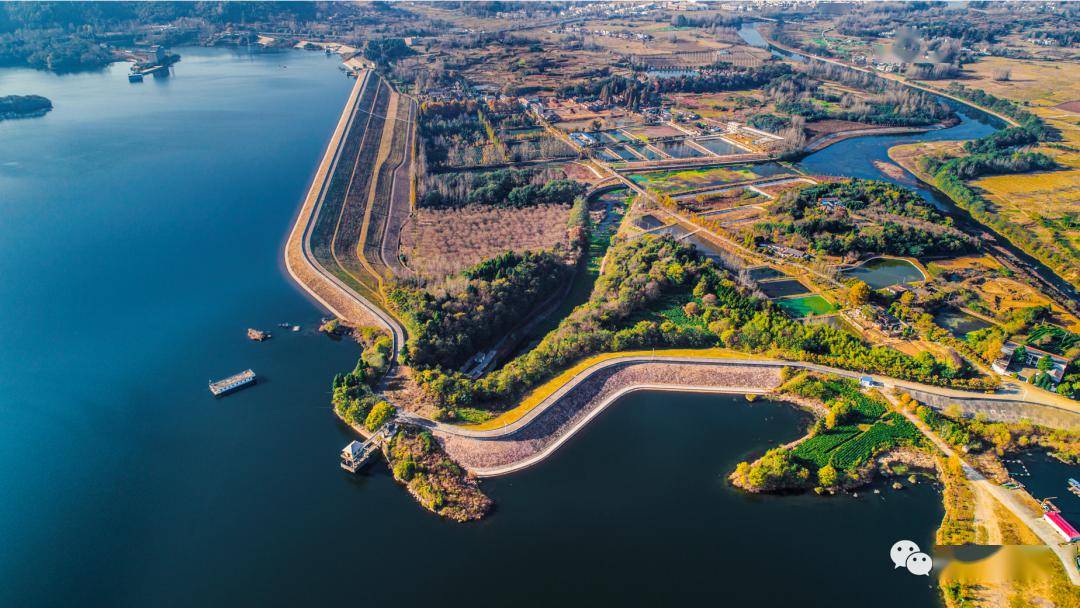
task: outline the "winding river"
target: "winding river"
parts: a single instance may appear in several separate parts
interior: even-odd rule
[[[321,314],[281,269],[281,246],[351,86],[331,59],[317,53],[250,54],[208,49],[185,49],[171,77],[129,85],[123,64],[98,72],[60,76],[14,68],[0,69],[2,90],[49,96],[56,109],[42,119],[0,122],[0,244],[0,357],[5,363],[0,388],[0,605],[161,606],[224,605],[286,606],[356,602],[372,605],[550,605],[571,596],[575,604],[644,605],[723,599],[732,605],[788,606],[796,594],[805,605],[926,606],[937,597],[928,580],[893,571],[886,550],[899,537],[928,544],[942,513],[938,497],[927,485],[842,498],[745,496],[722,480],[736,462],[800,434],[804,418],[788,406],[727,396],[638,393],[627,397],[542,465],[484,484],[499,505],[493,517],[476,525],[451,525],[426,513],[377,465],[355,479],[337,468],[337,451],[353,436],[327,409],[329,381],[336,372],[353,367],[357,349],[314,333]],[[862,146],[878,138],[846,141],[805,159],[804,168],[829,173],[863,170]],[[210,398],[204,381],[249,367],[261,375],[261,384],[221,400]],[[256,344],[243,337],[247,326],[273,330],[272,340]],[[957,128],[980,132],[990,126],[970,119]],[[281,321],[301,325],[299,333],[276,327]]]

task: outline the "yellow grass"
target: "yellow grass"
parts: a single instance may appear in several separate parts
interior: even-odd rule
[[[487,430],[499,428],[509,425],[521,418],[577,375],[591,366],[600,362],[621,357],[642,356],[653,356],[747,359],[753,357],[748,354],[723,348],[710,348],[706,349],[673,349],[603,353],[586,358],[534,389],[522,399],[518,405],[494,418],[476,425],[462,425],[466,428],[473,430]]]
[[[1033,61],[1000,57],[985,57],[975,63],[964,66],[964,79],[958,81],[967,86],[980,89],[997,96],[1017,101],[1028,101],[1041,105],[1054,105],[1068,101],[1080,99],[1080,64],[1066,61],[1056,62]],[[996,71],[1007,68],[1011,73],[1010,81],[995,81],[993,77]],[[949,81],[937,81],[933,84],[942,84],[947,86]]]
[[[964,256],[952,259],[935,260],[932,264],[946,271],[956,272],[971,269],[979,269],[996,270],[1002,267],[996,260],[989,256],[981,255],[983,256]]]

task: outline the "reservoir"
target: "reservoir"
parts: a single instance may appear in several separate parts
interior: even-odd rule
[[[794,592],[808,605],[928,606],[937,595],[927,579],[892,570],[887,548],[901,537],[928,546],[942,515],[939,496],[929,485],[850,497],[746,496],[723,481],[737,462],[800,435],[805,418],[787,406],[735,397],[638,393],[626,398],[540,466],[483,484],[498,504],[494,516],[475,525],[449,524],[427,513],[377,464],[357,478],[338,469],[338,450],[354,437],[328,410],[332,375],[353,367],[359,351],[313,332],[322,314],[290,281],[280,263],[283,243],[352,84],[337,70],[337,59],[300,51],[266,54],[188,48],[170,78],[129,85],[123,63],[98,72],[59,76],[24,69],[0,68],[3,90],[49,96],[56,109],[41,119],[0,122],[0,239],[5,255],[0,257],[0,359],[0,493],[0,606],[288,606],[356,603],[373,606],[553,605],[571,594],[578,604],[647,606],[724,598],[732,605],[789,606]],[[258,385],[216,401],[205,382],[250,367],[259,375]],[[246,327],[269,329],[274,336],[263,344],[247,340]],[[276,327],[281,321],[302,326],[297,334]]]

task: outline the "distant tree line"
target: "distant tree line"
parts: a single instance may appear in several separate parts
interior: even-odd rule
[[[413,50],[407,46],[402,38],[378,38],[365,41],[363,52],[364,57],[382,66],[387,66],[404,57],[415,54]]]
[[[808,66],[801,66],[799,74],[776,79],[766,87],[766,93],[775,101],[777,111],[804,117],[808,121],[833,119],[892,126],[916,126],[938,123],[954,116],[951,108],[930,95],[849,68],[812,61]],[[817,79],[834,81],[870,93],[865,96],[821,90]]]
[[[427,175],[422,183],[418,204],[423,207],[441,207],[474,204],[502,207],[525,207],[540,204],[571,204],[575,197],[583,193],[586,185],[560,177],[563,172],[547,168],[541,169],[502,169],[486,172],[458,172]]]

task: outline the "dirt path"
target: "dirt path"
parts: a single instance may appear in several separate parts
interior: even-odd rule
[[[394,276],[402,276],[411,272],[401,263],[400,252],[401,233],[413,210],[412,206],[414,165],[414,150],[416,143],[416,117],[417,107],[414,99],[402,94],[409,108],[404,127],[406,131],[404,157],[395,169],[390,194],[389,206],[385,223],[380,251],[381,260]]]

